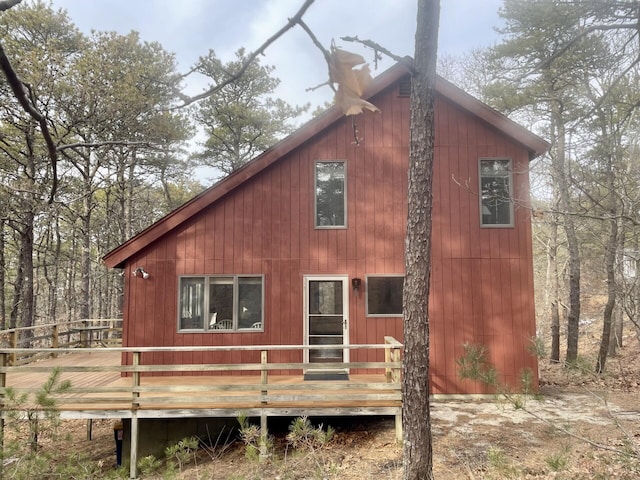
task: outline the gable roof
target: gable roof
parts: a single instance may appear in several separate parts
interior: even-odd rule
[[[104,256],[103,260],[108,268],[124,268],[126,261],[132,256],[250,179],[299,146],[343,117],[342,111],[336,107],[332,107],[231,174],[199,194]],[[528,151],[531,159],[541,155],[549,148],[549,143],[462,90],[450,82],[438,76],[436,80],[436,94],[446,98],[465,110],[488,123],[522,145]],[[395,83],[411,72],[408,66],[398,63],[374,79],[363,97],[369,99]]]

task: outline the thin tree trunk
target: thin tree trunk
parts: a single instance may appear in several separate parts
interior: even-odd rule
[[[34,266],[33,259],[34,225],[34,214],[30,210],[26,215],[26,220],[23,234],[20,241],[22,242],[20,260],[24,270],[23,301],[20,318],[20,326],[25,327],[30,327],[34,325],[35,312],[34,311]],[[33,331],[29,330],[24,333],[26,337],[33,336]]]
[[[80,319],[89,319],[91,314],[90,299],[91,275],[91,237],[92,225],[91,220],[93,208],[93,190],[91,170],[91,154],[82,155],[82,160],[84,161],[82,174],[83,178],[83,197],[82,212],[80,216],[81,228],[81,258],[80,273],[81,277],[80,286]]]
[[[440,7],[439,0],[418,0],[418,6],[414,70],[412,75],[408,191],[408,213],[405,249],[404,317],[403,406],[404,453],[403,462],[405,480],[433,480],[433,469],[429,390],[429,284],[431,261],[431,223],[435,120],[434,111],[437,46]]]
[[[569,277],[569,309],[567,319],[567,343],[566,364],[576,363],[578,355],[579,327],[580,313],[580,278],[581,272],[579,248],[574,221],[571,215],[570,186],[570,171],[569,164],[566,158],[566,133],[563,118],[559,107],[555,105],[553,114],[557,132],[556,161],[556,180],[558,184],[559,200],[560,209],[563,214],[563,225],[567,241]]]
[[[609,357],[613,357],[617,356],[618,348],[622,348],[623,322],[623,310],[619,304],[619,296],[617,299],[613,312],[611,335],[610,336],[608,354]]]
[[[547,250],[547,272],[548,312],[550,321],[551,335],[551,344],[550,361],[557,364],[560,360],[560,337],[559,290],[559,278],[557,258],[558,246],[558,229],[557,214],[552,215],[551,233]]]
[[[57,306],[58,298],[58,287],[60,276],[61,251],[62,245],[60,230],[60,224],[58,216],[56,216],[54,233],[55,239],[53,274],[52,282],[53,284],[53,288],[51,294],[51,302],[50,313],[53,321],[57,323],[58,304]]]
[[[607,276],[607,290],[608,296],[603,315],[603,327],[599,352],[596,365],[595,371],[599,374],[604,372],[608,353],[612,322],[612,316],[615,304],[616,295],[615,272],[615,264],[618,228],[616,218],[612,218],[609,222],[610,226],[610,231],[608,240],[606,245],[605,260],[605,264]]]
[[[18,262],[14,286],[14,291],[9,318],[9,328],[12,329],[18,327],[18,320],[20,313],[20,309],[23,302],[22,298],[24,290],[24,266],[21,261]],[[18,259],[22,259],[22,253],[21,252]]]
[[[132,237],[134,233],[133,223],[134,209],[134,178],[136,162],[136,153],[134,150],[133,155],[133,159],[128,168],[129,172],[128,173],[127,192],[126,199],[125,225],[126,231],[126,239]]]
[[[612,334],[610,338],[608,356],[613,357],[617,355],[617,349],[622,347],[622,343],[624,316],[624,301],[625,279],[622,271],[625,258],[624,254],[626,243],[627,230],[625,222],[620,222],[616,255],[616,267],[615,271],[616,291],[616,304],[614,308],[613,315]]]

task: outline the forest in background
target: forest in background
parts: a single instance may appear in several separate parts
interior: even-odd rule
[[[0,39],[5,50],[53,132],[59,157],[55,175],[36,121],[23,111],[4,79],[0,84],[0,322],[6,328],[82,318],[119,317],[123,277],[101,265],[101,256],[205,188],[193,176],[193,169],[200,164],[217,165],[212,158],[225,159],[221,171],[228,173],[293,129],[290,120],[304,110],[269,97],[270,89],[249,93],[239,87],[196,104],[186,105],[180,89],[185,77],[176,70],[175,58],[158,44],[143,42],[134,31],[126,36],[108,32],[80,33],[66,14],[42,2],[27,2],[0,15]],[[499,44],[461,57],[440,59],[440,73],[474,95],[535,131],[551,143],[549,154],[531,163],[537,306],[540,338],[549,345],[552,359],[577,362],[580,322],[597,322],[602,325],[601,347],[595,370],[604,370],[607,356],[621,346],[623,328],[639,329],[640,290],[636,274],[640,257],[638,241],[640,178],[638,166],[638,75],[640,7],[637,2],[588,0],[554,1],[505,0],[501,13],[505,23]],[[255,98],[278,123],[266,129],[261,122],[243,124],[240,103]],[[211,50],[195,68],[213,80],[226,68]],[[204,148],[194,153],[191,142],[198,128],[207,132]],[[277,83],[271,67],[260,67],[257,76]],[[59,180],[53,202],[48,202],[55,178]],[[228,125],[219,124],[221,118],[236,118]],[[229,137],[216,137],[227,129]],[[250,101],[245,109],[257,110]],[[242,62],[243,49],[236,54]]]
[[[296,128],[291,121],[309,107],[292,106],[271,95],[280,81],[271,74],[273,67],[254,61],[239,79],[222,88],[217,95],[194,102],[182,92],[185,76],[177,71],[175,57],[158,43],[142,41],[134,30],[127,35],[96,31],[87,36],[80,32],[64,10],[57,9],[47,2],[33,1],[10,8],[0,14],[0,39],[7,58],[25,86],[30,101],[43,114],[55,143],[57,162],[53,163],[37,121],[25,111],[3,75],[0,84],[0,293],[0,328],[11,328],[76,319],[120,317],[123,279],[120,272],[105,269],[101,257],[207,187],[194,173],[197,167],[209,166],[226,175]],[[214,87],[247,61],[244,50],[240,48],[234,60],[224,65],[211,49],[190,72],[205,76]],[[193,141],[198,131],[203,141]]]

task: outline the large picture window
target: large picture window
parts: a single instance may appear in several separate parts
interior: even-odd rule
[[[481,218],[481,225],[487,227],[506,227],[513,226],[513,201],[512,172],[512,162],[508,159],[480,159],[480,188],[481,196],[480,200]]]
[[[191,330],[219,332],[224,331],[251,330],[263,330],[263,278],[259,276],[200,276],[198,277],[180,277],[179,320],[179,331]]]
[[[321,161],[315,163],[315,225],[319,228],[327,228],[346,227],[346,170],[344,161]]]
[[[404,276],[389,276],[368,276],[366,280],[366,294],[367,316],[401,316],[403,304],[403,286]]]

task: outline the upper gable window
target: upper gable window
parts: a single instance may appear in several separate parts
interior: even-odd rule
[[[342,228],[346,227],[346,165],[344,161],[318,161],[315,165],[315,226],[318,228]]]
[[[486,227],[510,227],[514,225],[513,216],[513,192],[512,161],[509,159],[480,159],[480,194],[481,226]]]

